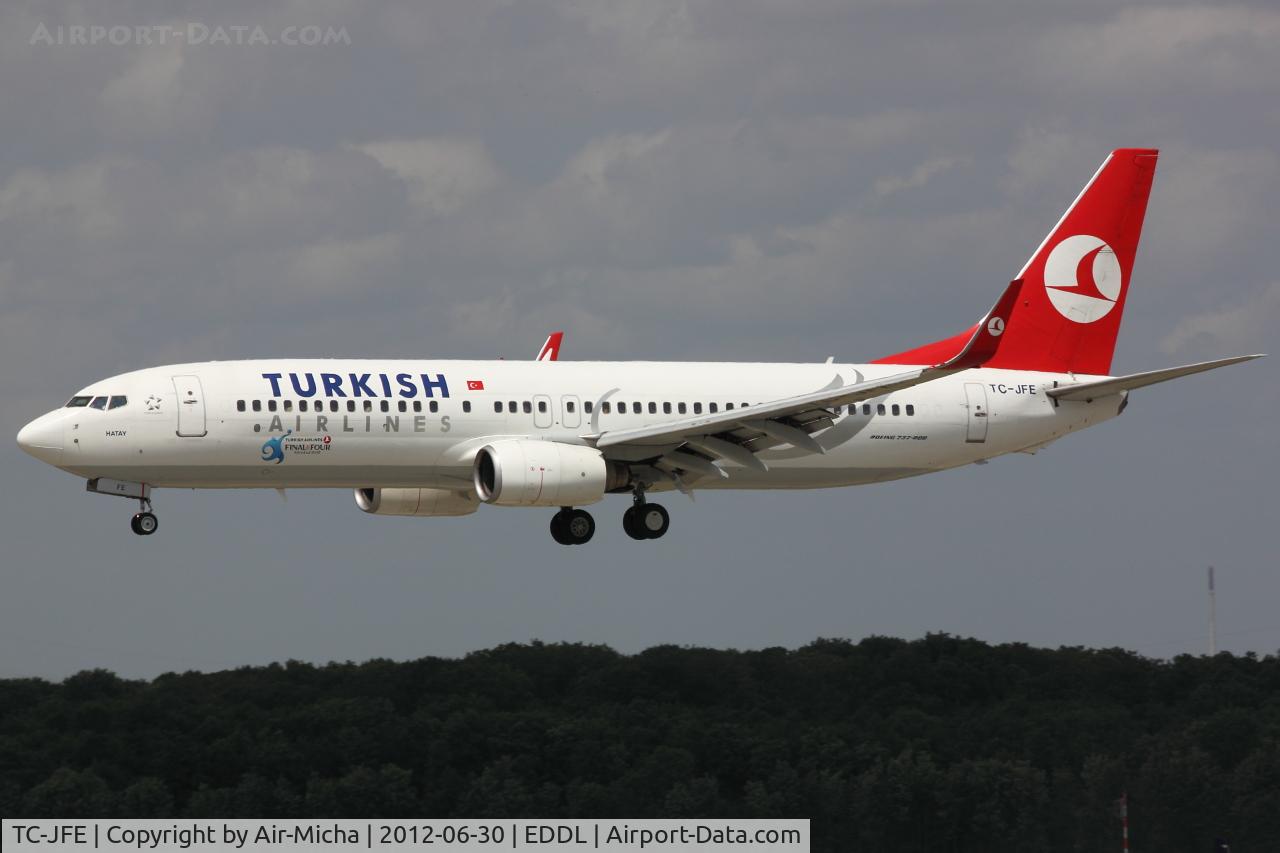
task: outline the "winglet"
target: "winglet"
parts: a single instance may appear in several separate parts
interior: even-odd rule
[[[564,331],[555,331],[548,336],[537,356],[535,360],[540,361],[557,361],[562,340],[564,335]]]
[[[936,365],[936,369],[956,371],[979,367],[993,358],[996,354],[1023,285],[1023,279],[1016,279],[1011,282],[995,305],[975,328],[969,340],[961,351],[955,356],[943,363]]]

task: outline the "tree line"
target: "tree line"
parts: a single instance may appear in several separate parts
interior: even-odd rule
[[[1094,851],[1119,846],[1118,797],[1127,791],[1133,850],[1210,851],[1216,837],[1228,838],[1235,853],[1280,849],[1280,658],[1226,655],[1155,660],[1117,649],[1042,649],[935,634],[913,642],[877,636],[855,642],[823,639],[795,650],[736,651],[660,646],[632,655],[583,644],[511,644],[457,658],[316,665],[294,662],[211,673],[168,673],[149,681],[124,680],[105,670],[84,671],[57,684],[35,679],[0,680],[0,814],[18,817],[811,817],[816,851]]]

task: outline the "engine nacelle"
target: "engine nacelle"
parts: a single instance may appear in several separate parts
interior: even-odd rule
[[[547,441],[511,439],[497,441],[480,449],[475,458],[473,476],[476,493],[484,502],[504,506],[580,506],[600,501],[606,492],[627,486],[627,467],[606,461],[600,451],[590,447]]]
[[[354,491],[355,501],[363,512],[380,515],[425,517],[438,516],[463,516],[476,512],[480,502],[470,493],[430,488],[361,488]]]

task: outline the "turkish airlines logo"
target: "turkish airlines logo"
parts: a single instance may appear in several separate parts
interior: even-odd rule
[[[1005,327],[1005,322],[1002,318],[997,316],[990,319],[987,324],[988,333],[993,337],[998,337],[1003,334]]]
[[[1078,323],[1091,323],[1101,319],[1114,308],[1122,290],[1122,272],[1114,251],[1105,241],[1091,235],[1074,235],[1063,240],[1053,249],[1046,260],[1043,277],[1047,295],[1056,310],[1066,318]]]

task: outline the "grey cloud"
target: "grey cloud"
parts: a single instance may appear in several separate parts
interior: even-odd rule
[[[1160,347],[1163,352],[1174,353],[1193,349],[1215,356],[1238,354],[1239,350],[1263,345],[1269,335],[1280,323],[1280,282],[1275,282],[1258,293],[1230,299],[1226,306],[1203,312],[1186,318],[1161,340]]]

